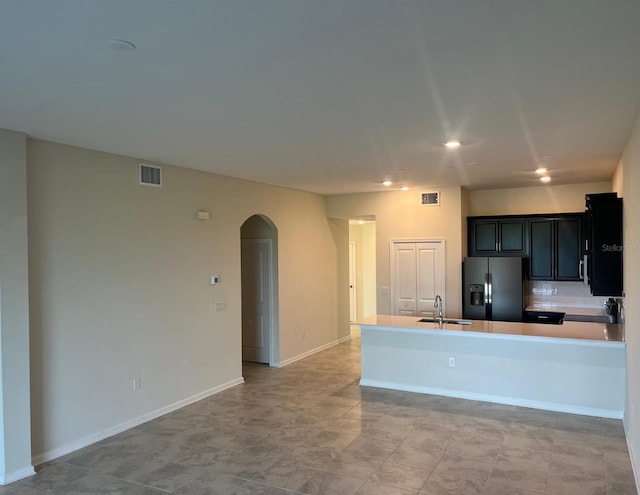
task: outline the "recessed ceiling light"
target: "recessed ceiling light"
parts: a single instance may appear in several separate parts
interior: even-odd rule
[[[448,149],[456,149],[460,147],[462,143],[458,140],[450,140],[446,142],[445,141],[444,146]]]
[[[129,41],[120,39],[112,39],[107,42],[107,46],[112,49],[118,51],[134,51],[136,48],[135,44]]]
[[[391,186],[394,183],[390,180],[384,180],[382,184],[387,187]]]
[[[409,187],[408,186],[405,186],[401,187],[401,190],[404,191],[408,191],[409,189]]]
[[[551,177],[547,176],[544,176],[540,178],[540,182],[541,181],[545,183],[547,183],[551,181]]]
[[[547,171],[547,169],[545,168],[537,168],[535,171],[536,174],[545,174]]]

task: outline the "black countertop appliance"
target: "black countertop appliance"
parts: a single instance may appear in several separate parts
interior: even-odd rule
[[[549,311],[529,310],[525,311],[524,321],[530,323],[535,323],[552,324],[561,325],[564,321],[566,314],[563,312]]]

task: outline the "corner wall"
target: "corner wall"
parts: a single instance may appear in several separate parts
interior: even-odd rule
[[[621,161],[616,168],[613,175],[612,180],[612,191],[617,193],[619,197],[623,197],[624,193],[623,186],[624,188],[624,169],[622,161]]]
[[[31,325],[33,450],[38,462],[59,456],[157,414],[241,382],[241,304],[240,227],[247,218],[258,213],[268,216],[278,228],[278,252],[280,359],[289,360],[349,336],[348,301],[339,299],[338,249],[332,224],[327,220],[323,196],[163,165],[163,188],[137,185],[138,159],[35,140],[27,141]],[[212,212],[210,221],[197,221],[194,214],[199,208]],[[132,378],[141,377],[142,389],[132,391]],[[220,275],[220,285],[209,286],[210,275]],[[224,302],[227,310],[214,312],[214,302]]]
[[[627,348],[627,397],[624,421],[628,444],[636,478],[636,484],[640,487],[640,323],[640,196],[638,192],[640,188],[640,118],[639,118],[627,144],[621,160],[621,165],[624,169],[623,191],[624,223],[624,255],[625,325]]]
[[[30,401],[29,393],[29,322],[27,236],[27,190],[26,135],[0,129],[0,484],[10,483],[35,473],[31,464]]]

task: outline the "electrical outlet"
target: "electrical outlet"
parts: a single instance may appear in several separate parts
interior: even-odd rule
[[[449,367],[455,367],[455,358],[453,357],[449,357],[448,362]]]
[[[223,302],[215,302],[214,305],[214,311],[219,312],[217,311],[222,311],[226,310],[226,304]]]
[[[133,387],[133,391],[139,391],[141,388],[141,377],[136,377],[132,379]]]

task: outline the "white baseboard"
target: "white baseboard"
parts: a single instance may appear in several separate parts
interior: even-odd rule
[[[12,472],[7,474],[7,473],[0,475],[0,485],[7,485],[31,476],[36,474],[33,466],[29,466]]]
[[[633,473],[635,482],[637,488],[640,488],[640,468],[636,463],[636,457],[634,456],[634,452],[631,444],[629,441],[629,437],[628,432],[625,424],[625,437],[629,454]]]
[[[359,383],[363,386],[397,390],[443,396],[464,399],[496,403],[557,412],[614,419],[623,419],[623,410],[618,410],[604,409],[587,407],[531,400],[505,396],[498,396],[487,394],[420,386],[393,383],[367,379],[361,379]]]
[[[295,362],[303,359],[317,353],[339,344],[349,341],[351,338],[351,334],[329,343],[303,353],[275,364],[272,366],[279,368],[287,366]]]
[[[244,383],[244,378],[240,377],[233,380],[178,401],[145,414],[131,419],[101,431],[97,432],[33,457],[32,460],[33,465],[37,465],[57,458],[79,449],[100,441],[122,432],[191,404],[240,384]]]

